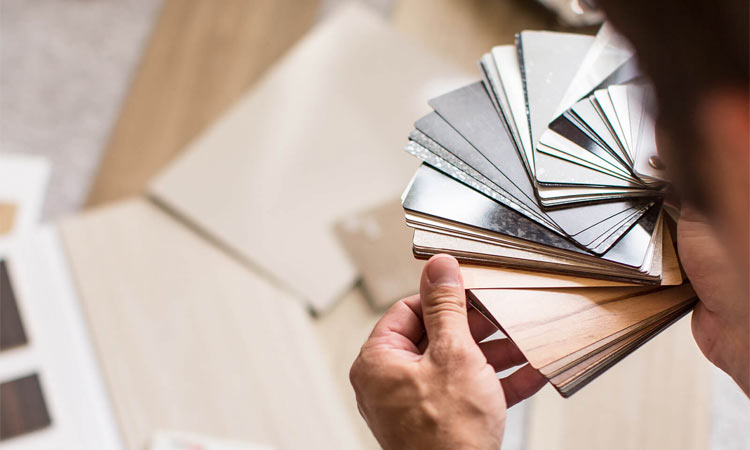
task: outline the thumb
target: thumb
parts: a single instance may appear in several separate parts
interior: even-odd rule
[[[429,342],[436,342],[442,339],[472,339],[468,323],[465,294],[457,260],[452,256],[444,254],[432,256],[425,266],[422,274],[420,291],[423,319]]]

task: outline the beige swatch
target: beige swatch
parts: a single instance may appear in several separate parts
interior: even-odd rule
[[[395,200],[355,215],[339,222],[336,226],[336,233],[360,274],[367,293],[374,307],[378,309],[385,309],[395,301],[418,292],[421,273],[424,262],[414,258],[411,249],[412,232],[405,224],[402,208],[399,201]]]
[[[13,230],[17,208],[17,205],[12,203],[0,202],[0,235],[8,234]]]

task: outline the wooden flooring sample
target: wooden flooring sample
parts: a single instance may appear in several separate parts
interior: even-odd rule
[[[0,441],[26,434],[46,427],[51,424],[51,420],[40,384],[38,375],[34,374],[0,383]]]
[[[633,286],[632,284],[590,278],[578,277],[570,275],[564,275],[501,267],[477,266],[469,264],[461,264],[461,274],[464,279],[464,288],[473,290],[484,289],[534,288],[562,288],[616,286]]]
[[[484,289],[467,291],[472,304],[509,337],[518,347],[532,366],[545,376],[564,398],[571,396],[693,309],[696,299],[695,293],[689,284],[673,287],[599,287],[564,289]]]
[[[157,429],[189,430],[203,434],[267,444],[276,449],[317,448],[358,448],[358,442],[324,359],[310,317],[301,304],[149,202],[136,198],[75,217],[61,224],[62,237],[112,401],[127,449],[142,449]]]
[[[0,260],[0,351],[2,351],[23,345],[28,342],[25,330],[18,306],[13,284],[9,276],[7,265],[5,260]]]
[[[285,51],[315,22],[318,12],[318,1],[268,0],[166,0],[113,132],[87,202],[92,205],[142,192],[153,175],[161,169],[192,139],[223,112]]]
[[[308,301],[316,311],[323,311],[350,289],[356,278],[356,271],[331,229],[336,220],[398,197],[411,177],[418,162],[401,150],[414,120],[429,110],[427,100],[468,80],[457,68],[398,34],[373,13],[361,6],[350,4],[323,21],[276,65],[266,73],[265,77],[154,181],[149,192],[161,203]]]
[[[0,202],[0,235],[8,234],[13,228],[17,207],[15,203]]]
[[[680,286],[656,289],[645,287],[602,287],[563,289],[505,289],[470,291],[501,326],[506,333],[519,347],[534,368],[539,369],[577,351],[672,308],[691,303],[696,298],[690,284]]]

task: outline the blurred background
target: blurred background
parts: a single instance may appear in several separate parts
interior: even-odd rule
[[[44,208],[44,219],[54,219],[85,206],[92,206],[140,192],[148,180],[171,160],[187,143],[221,114],[283,54],[311,28],[346,0],[288,2],[232,0],[213,2],[135,0],[115,1],[45,1],[29,3],[4,0],[2,4],[2,151],[35,153],[50,158],[54,167]],[[439,51],[470,72],[474,70],[477,58],[495,44],[512,43],[516,32],[525,29],[560,29],[557,19],[534,0],[443,2],[380,0],[362,1],[367,7],[390,22],[399,31]]]
[[[224,383],[233,338],[263,339],[253,334],[222,335],[221,315],[212,326],[197,325],[199,308],[180,316],[186,328],[172,327],[148,315],[162,297],[174,292],[159,290],[144,308],[121,309],[116,298],[121,286],[103,283],[96,287],[113,296],[95,294],[82,267],[99,265],[96,255],[85,248],[88,237],[106,247],[109,238],[87,233],[92,223],[79,218],[134,199],[159,206],[165,199],[153,199],[147,186],[211,125],[221,118],[266,75],[285,54],[349,3],[354,3],[390,31],[448,64],[469,79],[478,79],[476,60],[494,45],[512,43],[520,30],[537,29],[595,32],[602,18],[577,1],[527,0],[167,0],[0,0],[0,154],[6,157],[30,157],[49,171],[39,179],[44,191],[37,200],[38,221],[51,228],[69,222],[61,264],[72,274],[71,290],[82,304],[82,322],[95,363],[90,369],[103,382],[101,395],[113,421],[112,441],[124,448],[185,448],[177,441],[157,438],[163,429],[247,442],[243,448],[299,448],[278,429],[304,419],[314,429],[315,417],[295,417],[293,398],[283,397],[284,387],[268,387],[282,396],[253,403],[238,394],[237,402],[199,411],[203,399],[226,398],[232,393],[212,394],[212,386]],[[749,449],[750,406],[731,380],[701,359],[689,338],[689,324],[685,320],[650,345],[651,354],[633,354],[614,375],[566,401],[547,388],[537,398],[511,409],[505,448],[681,448]],[[374,204],[352,205],[349,216],[335,218],[354,259],[359,281],[322,311],[305,304],[301,327],[320,344],[304,357],[320,362],[316,377],[333,386],[330,408],[343,411],[332,423],[349,428],[333,447],[377,448],[357,412],[347,378],[348,369],[365,337],[387,304],[415,289],[419,265],[411,261],[408,235],[404,241],[397,196],[403,184]],[[21,304],[34,298],[34,279],[29,246],[16,245],[16,296]],[[380,234],[398,242],[392,254],[375,245],[379,260],[392,263],[402,275],[391,280],[366,249],[356,249],[364,220],[364,235]],[[73,446],[20,436],[0,441],[0,448],[82,448]],[[202,331],[194,355],[161,364],[157,355],[166,349],[193,347],[193,326]],[[236,369],[237,384],[246,374],[267,371],[270,380],[277,376],[265,363],[285,356],[276,354]],[[5,367],[24,365],[22,349],[0,354],[0,375],[17,373]],[[139,331],[167,342],[153,345],[149,367],[141,359],[155,341],[130,343],[124,338]],[[233,251],[190,223],[184,228],[227,254]],[[144,237],[129,245],[151,245],[158,254],[172,251],[161,240]],[[222,367],[202,377],[188,375],[196,369],[181,366],[190,357],[195,365]],[[43,326],[32,306],[22,306],[29,331]],[[257,420],[253,427],[209,413],[217,408],[230,416]],[[659,398],[660,391],[675,383],[689,391]],[[214,275],[201,266],[190,267],[207,285]],[[679,384],[684,371],[691,371],[700,385]],[[636,392],[649,392],[636,399],[614,391],[624,386]],[[1,193],[23,188],[0,178]],[[184,384],[172,398],[161,389],[172,384]],[[129,328],[110,335],[119,316]],[[686,411],[685,403],[667,404],[682,395],[695,411]],[[62,415],[67,411],[62,400],[49,408]],[[285,368],[293,381],[309,374]],[[676,336],[692,345],[673,349]],[[53,375],[42,375],[42,385],[51,388]],[[252,262],[241,269],[264,275]],[[51,427],[67,426],[52,413]],[[327,402],[326,391],[317,388],[317,399]],[[310,447],[326,448],[324,441],[311,440]],[[165,405],[187,395],[194,399]],[[307,392],[306,379],[295,392]],[[295,298],[282,287],[280,296]],[[403,139],[412,123],[404,123]]]

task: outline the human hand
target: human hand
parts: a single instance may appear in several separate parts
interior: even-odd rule
[[[746,394],[750,396],[750,301],[748,293],[748,279],[743,280],[739,269],[731,264],[729,258],[711,226],[703,216],[690,206],[683,206],[678,224],[677,239],[680,261],[700,301],[696,306],[692,316],[692,329],[694,338],[704,355],[715,365],[730,375]]]
[[[507,408],[535,393],[545,384],[546,379],[528,364],[498,382],[495,373],[527,362],[518,349],[508,338],[476,344],[496,331],[495,327],[474,309],[467,310],[464,288],[457,261],[449,255],[436,255],[429,260],[423,271],[419,295],[403,299],[391,307],[376,325],[351,368],[350,378],[356,394],[359,410],[381,446],[386,449],[452,449],[459,448],[482,449],[498,449],[502,441]]]

